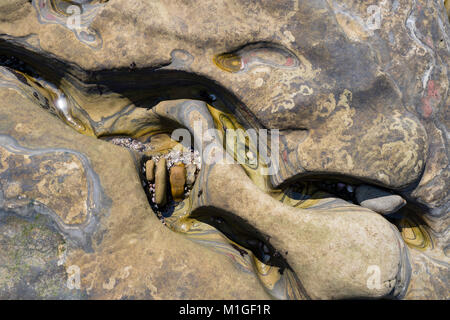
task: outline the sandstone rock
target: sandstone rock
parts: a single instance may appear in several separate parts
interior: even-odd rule
[[[174,200],[178,202],[183,200],[184,196],[184,187],[186,183],[186,169],[184,164],[182,163],[177,163],[170,168],[170,181],[171,193]]]
[[[151,210],[137,174],[133,156],[124,149],[77,133],[29,99],[15,90],[0,88],[0,175],[0,273],[0,299],[182,299],[188,297],[194,299],[268,299],[269,297],[254,274],[239,271],[229,258],[195,243],[163,226]],[[34,177],[25,181],[34,183],[29,189],[19,186],[27,197],[38,196],[39,200],[32,202],[26,198],[14,197],[18,192],[8,192],[9,198],[5,200],[3,192],[17,177]],[[80,185],[80,177],[88,179],[92,194],[83,192],[86,181]],[[72,208],[77,208],[77,219],[69,219]],[[17,142],[12,145],[6,137],[12,137]],[[76,239],[86,238],[86,246]],[[95,223],[89,225],[89,216]]]
[[[439,171],[447,170],[446,149],[439,126],[422,124],[429,118],[441,122],[448,97],[444,94],[448,85],[447,73],[449,52],[448,23],[442,1],[408,1],[380,4],[382,22],[376,32],[361,22],[369,22],[367,3],[347,0],[340,3],[297,1],[269,4],[259,3],[250,11],[245,1],[238,1],[232,8],[223,4],[212,4],[220,25],[210,22],[208,13],[194,24],[190,18],[209,7],[210,0],[204,0],[188,5],[173,1],[165,2],[144,0],[132,8],[128,1],[110,1],[96,7],[83,6],[82,22],[92,30],[86,37],[69,29],[59,1],[54,0],[46,13],[35,5],[18,0],[4,5],[5,19],[0,22],[2,48],[19,52],[44,73],[58,73],[51,76],[58,79],[63,73],[87,81],[97,81],[109,88],[124,90],[123,83],[131,83],[135,92],[146,92],[154,98],[157,94],[146,89],[155,79],[155,74],[140,71],[161,68],[161,72],[173,75],[177,72],[209,78],[222,89],[233,94],[258,120],[246,119],[269,128],[285,129],[282,135],[306,129],[308,133],[303,140],[289,139],[280,152],[280,170],[271,178],[274,186],[299,174],[313,172],[324,174],[336,172],[374,180],[390,188],[397,188],[413,183],[424,172],[425,181],[435,181],[418,185],[407,194],[438,213],[447,211],[448,184]],[[139,18],[121,25],[109,25],[115,16],[129,10]],[[203,94],[170,89],[171,98],[190,97],[201,100]],[[85,112],[99,111],[96,103],[82,105]],[[426,166],[425,154],[430,154],[438,166]],[[420,37],[411,41],[403,41],[418,29]],[[412,159],[402,164],[402,154],[410,152]],[[172,24],[167,19],[167,11],[178,17]],[[367,121],[378,114],[383,117],[383,121]],[[388,128],[397,127],[397,136],[390,135]],[[108,70],[128,70],[122,73],[118,71],[110,78]],[[140,30],[128,33],[126,42],[122,37],[125,30]],[[395,144],[396,148],[382,148],[389,143]],[[431,190],[437,195],[432,199],[427,197]],[[174,80],[167,76],[167,89]],[[269,21],[272,28],[260,27]],[[152,11],[152,19],[147,19],[147,11]],[[240,67],[234,70],[227,62]],[[150,43],[146,33],[153,34]],[[274,44],[266,39],[279,39]],[[379,155],[379,161],[369,160]],[[431,59],[436,53],[440,59]],[[393,60],[396,67],[390,68]]]
[[[399,232],[380,215],[361,207],[347,204],[344,212],[338,207],[333,207],[319,201],[316,208],[300,209],[286,206],[260,191],[254,184],[248,183],[249,179],[237,165],[215,165],[209,172],[201,177],[202,181],[207,181],[208,188],[203,190],[200,201],[206,202],[212,207],[226,210],[225,219],[239,219],[254,227],[270,240],[270,244],[274,247],[296,272],[306,292],[311,298],[340,299],[362,296],[377,298],[388,295],[394,287],[401,288],[407,286],[407,276],[399,276],[408,263],[400,253],[406,245],[399,246]],[[367,287],[367,269],[368,265],[378,265],[382,271],[380,275],[383,285],[375,289]],[[328,283],[327,288],[323,287],[320,283]],[[333,248],[333,254],[328,254],[330,248]],[[395,279],[393,284],[386,281]],[[331,268],[335,272],[325,272]],[[258,199],[253,202],[246,199]],[[269,210],[272,214],[266,214]]]
[[[448,218],[450,195],[448,131],[450,28],[442,0],[376,1],[374,5],[382,21],[373,21],[373,6],[364,1],[235,1],[231,4],[214,0],[182,1],[74,1],[82,5],[82,28],[72,29],[68,27],[67,0],[8,0],[0,5],[0,54],[20,56],[38,74],[59,86],[53,94],[33,83],[27,75],[0,67],[0,134],[6,136],[2,144],[0,200],[1,210],[30,219],[35,212],[48,218],[72,245],[68,250],[66,266],[80,266],[83,294],[68,296],[95,298],[267,298],[253,273],[240,273],[222,256],[213,253],[164,228],[151,211],[136,172],[134,157],[91,138],[125,134],[136,137],[161,133],[161,143],[153,143],[152,154],[177,145],[169,136],[176,128],[193,128],[192,123],[202,116],[208,128],[222,129],[234,115],[248,128],[280,129],[280,147],[271,149],[272,163],[277,163],[275,173],[266,179],[247,165],[231,167],[203,165],[192,191],[196,207],[213,208],[236,219],[234,225],[271,238],[268,242],[287,260],[306,290],[302,297],[325,298],[386,297],[394,285],[396,297],[448,298]],[[307,176],[341,175],[373,182],[383,188],[401,190],[401,197],[420,205],[421,229],[430,228],[431,246],[417,250],[409,242],[409,249],[383,217],[367,209],[331,198],[310,199],[306,206],[300,196],[289,206],[268,196],[284,183]],[[0,273],[1,288],[18,288],[31,279],[35,297],[53,296],[41,290],[48,278],[32,279],[16,273],[9,280]],[[380,265],[382,289],[370,290],[366,287],[367,264]],[[46,240],[43,245],[51,251],[42,259],[54,261],[55,248]],[[67,99],[61,109],[51,103],[62,92]],[[25,255],[41,257],[39,250],[27,247]],[[182,99],[195,100],[157,104],[160,100]],[[199,108],[198,100],[206,100],[214,106]],[[412,234],[416,226],[403,227],[402,234]],[[212,120],[208,113],[228,110]],[[410,263],[415,271],[408,285]],[[40,158],[33,153],[50,151]],[[8,293],[0,288],[1,297],[8,297]],[[51,270],[51,263],[38,265]],[[62,298],[68,292],[55,290]],[[33,182],[28,190],[22,182]],[[65,274],[57,269],[58,280]],[[167,188],[159,188],[163,198]],[[65,282],[56,280],[51,287]],[[15,221],[6,221],[13,229]],[[199,259],[208,262],[198,266]]]
[[[155,178],[155,164],[154,160],[148,160],[145,165],[146,171],[146,178],[149,182],[153,182]]]
[[[401,196],[393,194],[372,186],[365,185],[361,185],[356,188],[355,195],[357,200],[360,205],[381,214],[388,214],[393,213],[397,211],[407,203]]]
[[[161,158],[156,164],[155,181],[155,203],[160,206],[162,206],[166,204],[167,198],[167,175],[166,160],[165,158]]]

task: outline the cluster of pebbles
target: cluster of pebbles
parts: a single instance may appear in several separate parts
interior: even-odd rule
[[[160,219],[170,216],[177,204],[188,196],[194,184],[201,165],[200,157],[197,151],[183,152],[174,150],[166,154],[160,154],[145,158],[143,162],[143,171],[145,175],[146,182],[144,186],[148,192],[152,208],[156,213]]]
[[[151,154],[156,152],[149,143],[144,143],[136,139],[125,136],[117,136],[106,138],[107,141],[114,144],[137,152],[142,155],[142,164],[141,168],[143,175],[143,186],[148,196],[150,204],[153,210],[161,220],[170,216],[173,212],[176,205],[188,196],[194,184],[198,173],[201,167],[201,158],[198,151],[192,150],[185,152],[177,150],[172,150],[166,153]]]

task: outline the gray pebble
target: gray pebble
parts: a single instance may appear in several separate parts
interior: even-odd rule
[[[365,185],[361,185],[356,188],[355,193],[356,199],[359,204],[363,207],[370,209],[376,212],[384,215],[393,213],[397,211],[407,203],[401,196],[393,194],[378,188],[371,186]]]

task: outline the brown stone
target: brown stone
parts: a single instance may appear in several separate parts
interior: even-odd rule
[[[156,166],[155,181],[155,203],[160,206],[162,206],[166,204],[167,198],[166,194],[167,186],[167,178],[166,159],[162,158],[157,162]]]
[[[146,178],[149,182],[153,182],[155,178],[155,174],[154,172],[155,168],[155,164],[154,160],[148,160],[145,165],[146,173]]]
[[[170,172],[170,180],[171,192],[172,196],[175,201],[182,201],[184,196],[184,187],[186,183],[186,169],[184,164],[182,163],[178,163],[171,167]]]

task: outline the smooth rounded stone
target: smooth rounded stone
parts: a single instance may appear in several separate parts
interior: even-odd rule
[[[167,181],[166,159],[162,158],[156,163],[155,182],[155,203],[160,206],[166,205],[167,197],[166,198]]]
[[[383,190],[370,186],[366,185],[362,185],[357,187],[355,192],[357,201],[360,205],[381,214],[387,214],[394,213],[406,204],[406,202],[401,196],[392,194]]]
[[[171,193],[174,200],[178,202],[183,200],[184,196],[184,188],[186,181],[186,169],[184,164],[182,163],[178,163],[171,167],[170,172],[170,177]]]
[[[146,173],[146,178],[149,182],[153,182],[155,178],[155,172],[154,174],[155,166],[155,161],[153,160],[148,160],[145,165]]]
[[[186,185],[190,188],[194,185],[196,176],[195,175],[197,169],[195,164],[188,164],[186,167]]]

